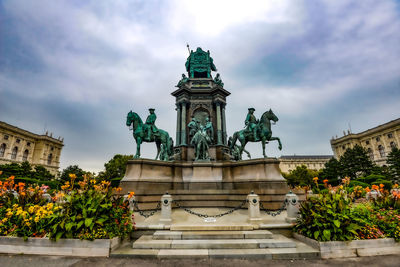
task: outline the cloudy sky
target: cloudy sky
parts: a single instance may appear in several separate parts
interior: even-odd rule
[[[266,147],[268,156],[315,154],[333,154],[328,140],[351,127],[353,132],[359,132],[400,117],[400,1],[389,0],[319,1],[283,0],[241,1],[140,1],[114,0],[106,1],[2,0],[0,4],[0,120],[36,133],[52,132],[54,137],[63,136],[65,144],[61,158],[61,169],[74,163],[86,170],[99,171],[114,154],[134,154],[135,143],[125,123],[127,112],[132,109],[146,119],[149,107],[156,107],[157,127],[167,130],[175,139],[176,121],[175,100],[170,94],[185,69],[184,64],[188,55],[186,42],[194,49],[199,46],[210,51],[227,90],[231,92],[226,110],[228,134],[242,128],[248,107],[255,106],[257,117],[271,107],[280,120],[273,128],[273,135],[282,138],[283,150],[279,151],[274,141]],[[155,157],[155,145],[145,143],[142,148],[143,157]],[[249,144],[253,157],[262,157],[260,144]]]

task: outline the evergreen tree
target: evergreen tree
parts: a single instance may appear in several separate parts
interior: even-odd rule
[[[333,185],[337,185],[339,181],[339,178],[342,176],[341,173],[342,168],[339,161],[335,158],[331,158],[328,162],[326,162],[324,167],[321,172],[320,177],[322,180],[327,179],[329,180],[329,184]]]
[[[389,171],[393,178],[397,180],[399,180],[400,178],[400,149],[396,148],[398,147],[393,147],[391,151],[388,155],[387,159],[387,163],[389,166]]]
[[[340,158],[339,162],[342,168],[341,173],[342,177],[347,176],[354,179],[360,176],[365,176],[370,175],[372,171],[374,166],[373,162],[370,159],[365,149],[358,145],[355,145],[352,149],[347,149],[343,155]]]
[[[286,179],[288,184],[292,186],[305,185],[312,185],[313,183],[313,178],[319,175],[319,172],[317,171],[312,170],[308,169],[305,165],[300,165],[302,166],[298,166],[288,174],[283,174],[283,175]]]

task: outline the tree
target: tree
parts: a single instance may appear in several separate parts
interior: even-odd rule
[[[83,180],[83,175],[87,173],[88,172],[86,172],[80,168],[79,167],[78,165],[71,165],[69,166],[63,170],[61,174],[60,179],[64,181],[70,181],[70,179],[69,175],[71,174],[75,174],[77,178],[75,179],[78,180]]]
[[[127,155],[115,154],[113,158],[103,165],[106,167],[104,172],[99,173],[99,177],[106,180],[117,179],[122,179],[122,178],[125,174],[128,159],[132,159],[133,155]]]
[[[387,159],[387,163],[389,166],[389,171],[394,179],[400,179],[400,149],[396,148],[398,147],[393,147],[391,151],[388,155]]]
[[[308,169],[305,165],[300,165],[302,166],[298,166],[288,174],[283,174],[283,175],[286,179],[288,184],[292,186],[303,185],[312,185],[313,183],[313,177],[314,177],[318,176],[319,172],[317,171],[312,170]]]
[[[332,185],[337,185],[339,180],[338,180],[341,176],[341,171],[342,169],[339,161],[335,158],[331,158],[328,162],[326,162],[324,167],[321,172],[320,177],[322,179],[328,179],[329,183]]]
[[[342,177],[347,176],[354,179],[360,176],[366,176],[372,173],[374,164],[370,159],[365,149],[358,145],[355,145],[352,149],[347,149],[343,155],[341,156],[339,161],[342,169],[341,173]]]
[[[47,181],[51,180],[55,178],[47,169],[42,166],[35,166],[35,171],[32,175],[31,177],[39,181]]]

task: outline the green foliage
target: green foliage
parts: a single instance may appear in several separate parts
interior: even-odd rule
[[[104,172],[99,173],[99,177],[102,179],[107,180],[122,179],[122,178],[125,174],[127,163],[127,161],[133,158],[133,155],[125,155],[116,154],[113,158],[103,165],[106,167]]]
[[[369,175],[372,171],[374,165],[368,155],[366,150],[358,145],[356,145],[352,148],[348,148],[340,158],[339,162],[342,168],[342,177],[347,176],[353,179],[365,175]]]
[[[350,187],[360,186],[364,188],[369,187],[370,187],[370,185],[366,183],[359,181],[355,180],[351,180],[353,181],[350,181],[349,186]]]
[[[71,174],[75,174],[76,176],[76,180],[78,181],[82,181],[83,179],[83,175],[87,173],[83,170],[77,165],[70,165],[63,170],[60,177],[60,180],[64,181],[69,181],[70,179],[69,175]]]
[[[372,172],[374,164],[373,164],[368,155],[366,150],[359,145],[355,145],[352,149],[347,149],[343,155],[340,158],[339,162],[342,170],[341,175],[342,177],[347,176],[353,179],[362,176],[368,175]]]
[[[323,180],[328,178],[329,184],[333,185],[337,185],[339,182],[339,177],[341,177],[341,166],[338,160],[334,158],[331,158],[327,163],[326,161],[325,165],[320,174],[320,178]]]
[[[351,200],[346,195],[339,193],[320,193],[318,196],[309,198],[309,199],[301,204],[300,213],[301,217],[294,228],[297,232],[311,238],[321,241],[342,241],[354,239],[357,235],[357,231],[361,227],[352,219],[350,206]]]
[[[388,155],[387,159],[387,163],[389,166],[389,171],[393,177],[397,179],[398,181],[400,178],[400,149],[399,149],[396,147],[394,147],[390,153]]]
[[[385,180],[385,176],[376,174],[373,174],[369,175],[365,177],[361,177],[357,178],[357,180],[368,184],[372,184],[378,180]]]
[[[46,169],[42,166],[35,166],[33,170],[32,167],[29,163],[29,162],[26,161],[19,164],[17,163],[12,163],[8,164],[0,165],[0,171],[4,172],[0,175],[0,178],[7,178],[11,176],[20,177],[25,177],[33,179],[40,181],[47,181],[54,180],[55,177]]]
[[[308,169],[305,165],[300,165],[302,166],[298,166],[288,174],[283,174],[284,178],[286,178],[287,182],[290,186],[307,185],[313,185],[313,178],[318,176],[319,172],[317,171],[312,170]]]
[[[44,185],[48,186],[52,189],[59,189],[61,185],[61,183],[60,182],[56,180],[52,181],[46,181],[40,180],[24,177],[17,177],[19,178],[15,178],[15,182],[22,182],[27,184],[28,185],[36,185],[40,186]]]

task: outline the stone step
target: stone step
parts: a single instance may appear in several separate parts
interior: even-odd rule
[[[111,252],[110,257],[121,257],[144,258],[157,258],[161,259],[168,258],[184,258],[188,257],[193,258],[229,258],[252,259],[262,258],[263,259],[311,259],[320,258],[320,252],[313,248],[302,243],[298,243],[296,248],[267,248],[245,249],[134,249],[130,247],[123,247]]]
[[[153,239],[162,240],[186,240],[191,239],[189,240],[208,239],[269,239],[273,237],[273,235],[270,231],[266,230],[255,230],[251,231],[156,231],[153,235]]]
[[[207,225],[179,224],[173,224],[169,227],[171,231],[244,231],[253,230],[254,226],[250,224],[244,224],[220,225],[222,224],[216,225]]]
[[[280,235],[275,235],[273,239],[207,239],[185,240],[161,240],[153,239],[153,237],[144,235],[137,240],[133,243],[132,248],[137,249],[245,249],[268,248],[296,248],[296,243],[290,239]]]

